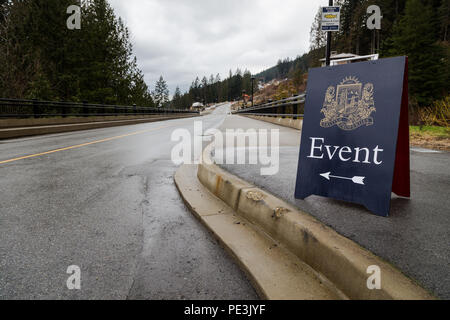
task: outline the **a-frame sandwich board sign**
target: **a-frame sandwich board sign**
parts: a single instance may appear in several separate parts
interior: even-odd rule
[[[403,197],[410,197],[410,160],[408,106],[408,57],[397,57],[330,67],[309,69],[307,93],[300,151],[295,197],[301,200],[311,195],[316,195],[361,204],[377,215],[388,216],[390,212],[391,192]]]

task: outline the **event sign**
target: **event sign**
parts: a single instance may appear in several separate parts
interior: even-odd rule
[[[410,198],[410,165],[408,107],[408,73],[406,56],[314,69],[309,70],[306,101],[295,196],[299,199],[304,199],[312,194],[361,204],[377,215],[388,216],[390,211],[391,193]]]

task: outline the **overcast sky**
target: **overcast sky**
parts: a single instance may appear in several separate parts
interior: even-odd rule
[[[231,68],[234,72],[238,67],[256,73],[274,65],[279,58],[289,57],[293,58],[308,51],[310,28],[315,14],[320,6],[329,4],[324,0],[109,0],[117,15],[123,18],[131,33],[131,39],[139,65],[145,74],[146,81],[152,90],[157,79],[162,75],[168,83],[172,95],[177,85],[185,92],[197,75],[201,77],[219,73],[224,80]]]

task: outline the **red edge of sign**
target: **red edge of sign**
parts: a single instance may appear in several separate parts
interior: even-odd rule
[[[404,78],[402,100],[397,144],[395,166],[393,180],[392,191],[399,196],[406,197],[411,197],[410,182],[410,148],[408,102],[408,59],[406,56]]]

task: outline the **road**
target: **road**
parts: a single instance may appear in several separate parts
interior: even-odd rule
[[[177,168],[171,161],[171,149],[176,144],[169,140],[174,129],[185,128],[192,132],[195,118],[170,121],[10,140],[0,142],[0,299],[257,299],[257,295],[244,275],[212,237],[185,207],[174,185],[173,176]],[[201,118],[204,128],[218,127],[224,119],[230,105],[224,105],[210,115]],[[66,272],[71,264],[81,268],[81,290],[68,290],[66,283],[69,276]]]
[[[280,129],[280,164],[278,173],[271,176],[261,176],[260,171],[261,165],[239,165],[227,164],[222,166],[228,171],[254,184],[287,201],[315,217],[341,234],[353,240],[382,258],[394,264],[407,275],[417,280],[420,284],[440,298],[450,300],[450,252],[449,248],[450,238],[450,218],[449,214],[450,200],[447,193],[450,189],[450,153],[415,148],[411,149],[411,181],[412,195],[411,199],[405,199],[394,196],[391,205],[391,215],[387,219],[372,214],[362,206],[312,195],[303,201],[294,198],[301,132],[297,130],[238,116],[227,117],[220,129],[224,132],[228,129]]]

